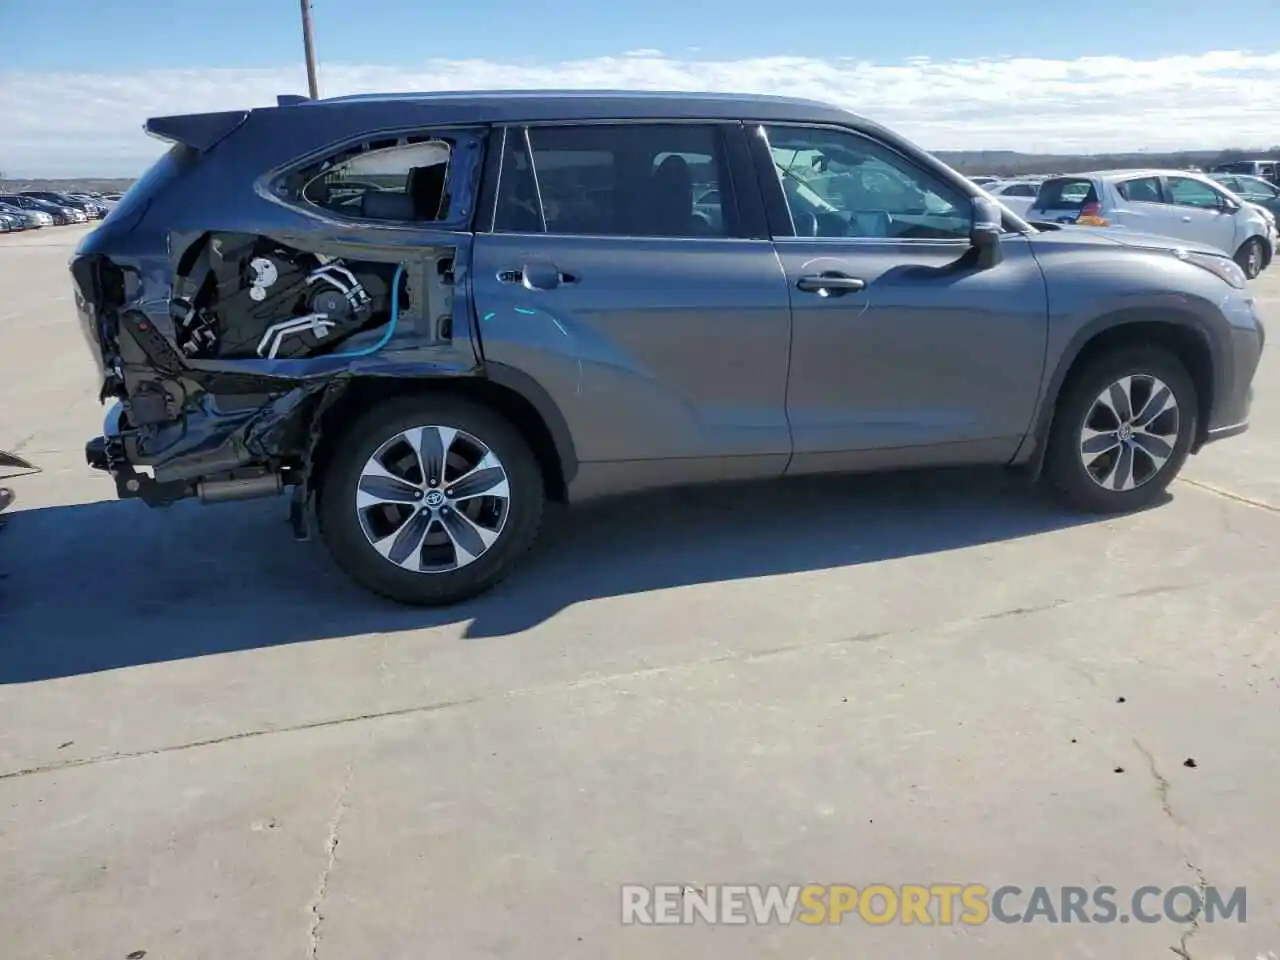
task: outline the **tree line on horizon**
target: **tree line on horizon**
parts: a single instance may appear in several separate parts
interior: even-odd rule
[[[1187,169],[1193,167],[1207,170],[1219,165],[1247,159],[1268,159],[1280,157],[1280,144],[1265,150],[1234,149],[1162,152],[1158,151],[1126,152],[1089,155],[1067,154],[1026,154],[1009,151],[937,151],[936,155],[965,175],[1010,176],[1061,173],[1078,173],[1100,169],[1150,168]]]

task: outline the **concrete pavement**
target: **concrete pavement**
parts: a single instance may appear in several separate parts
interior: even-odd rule
[[[440,614],[398,608],[370,598],[343,580],[317,546],[292,542],[281,501],[155,511],[114,500],[110,482],[83,466],[82,442],[100,429],[94,374],[74,322],[64,264],[80,228],[0,237],[0,443],[45,469],[14,481],[20,509],[0,538],[0,958],[153,958],[688,957],[1158,957],[1249,960],[1280,950],[1280,870],[1274,855],[1280,616],[1280,358],[1264,357],[1252,431],[1197,456],[1165,505],[1141,515],[1101,520],[1068,516],[1007,478],[969,471],[796,483],[779,511],[776,489],[703,490],[575,510],[531,564],[490,597]],[[1248,887],[1248,923],[895,925],[645,928],[620,924],[620,884],[808,883],[1115,885],[1122,899],[1141,885]],[[1280,314],[1280,270],[1256,284],[1267,315]]]

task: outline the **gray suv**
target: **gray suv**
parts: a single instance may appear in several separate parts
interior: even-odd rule
[[[316,526],[339,564],[366,588],[401,601],[437,605],[475,595],[501,580],[535,541],[545,505],[666,485],[957,464],[1001,464],[1026,469],[1083,511],[1129,511],[1152,503],[1203,443],[1244,431],[1264,333],[1241,269],[1220,251],[1121,231],[1024,222],[932,156],[883,127],[822,103],[768,97],[579,91],[416,94],[281,100],[277,107],[151,119],[147,130],[173,146],[80,245],[70,265],[83,331],[101,372],[106,428],[85,446],[89,464],[113,476],[118,495],[158,506],[193,496],[208,503],[288,493],[298,536]]]

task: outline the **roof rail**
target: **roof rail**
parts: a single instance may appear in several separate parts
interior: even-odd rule
[[[295,105],[311,101],[309,97],[296,94],[283,94],[277,96],[277,106],[282,107]]]

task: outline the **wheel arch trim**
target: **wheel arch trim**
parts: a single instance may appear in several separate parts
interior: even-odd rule
[[[1212,379],[1209,391],[1198,398],[1200,408],[1196,434],[1191,449],[1194,454],[1207,438],[1208,420],[1207,411],[1212,409],[1213,394],[1219,375],[1221,359],[1203,321],[1190,309],[1160,306],[1124,308],[1100,315],[1079,328],[1061,351],[1051,376],[1047,378],[1032,421],[1033,425],[1011,461],[1028,469],[1033,479],[1040,477],[1047,451],[1049,436],[1062,387],[1081,356],[1100,338],[1117,331],[1143,324],[1158,324],[1178,328],[1193,333],[1207,352]],[[1203,390],[1203,385],[1197,382],[1197,388]]]

